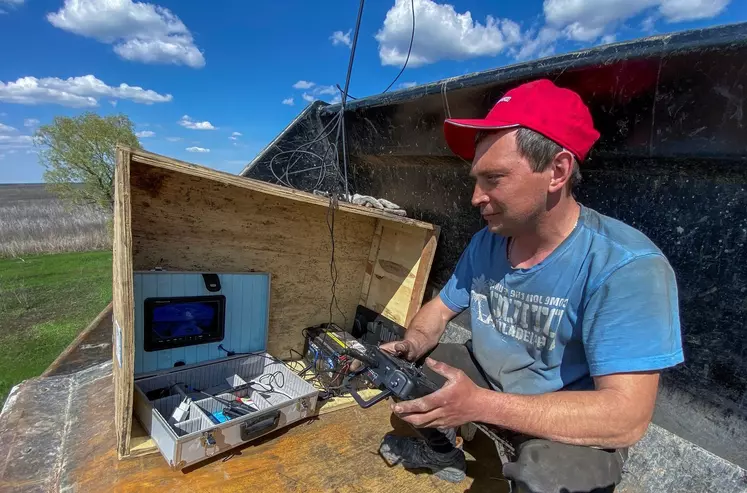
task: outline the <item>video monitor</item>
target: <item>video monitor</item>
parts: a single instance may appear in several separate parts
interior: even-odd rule
[[[226,298],[221,294],[211,296],[169,297],[147,298],[144,302],[144,349],[148,352],[222,341],[225,334],[225,316]]]

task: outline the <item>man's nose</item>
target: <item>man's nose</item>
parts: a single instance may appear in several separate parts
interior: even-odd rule
[[[474,188],[472,197],[471,202],[474,207],[478,207],[489,202],[489,199],[480,186],[476,184]]]

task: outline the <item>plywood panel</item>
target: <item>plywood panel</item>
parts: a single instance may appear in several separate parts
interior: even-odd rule
[[[411,321],[421,306],[425,291],[428,278],[435,254],[439,233],[439,229],[425,232],[425,243],[422,249],[417,271],[410,298],[410,305],[406,314],[404,326],[408,327]]]
[[[264,195],[277,197],[300,203],[327,208],[327,199],[321,196],[257,180],[247,178],[173,159],[141,150],[129,150],[134,160],[152,167],[173,170],[196,177],[206,178],[214,182],[258,192]],[[388,214],[380,210],[343,202],[339,202],[336,207],[342,213],[351,213],[357,216],[366,216],[395,224],[407,225],[422,229],[432,230],[437,229],[435,225],[410,218]],[[153,188],[157,189],[161,184],[153,182]]]
[[[117,165],[115,169],[115,186],[113,256],[113,371],[115,403],[115,418],[117,439],[117,450],[120,457],[128,454],[132,414],[134,362],[134,334],[132,328],[134,321],[131,214],[130,151],[123,149],[117,149]]]
[[[421,263],[425,264],[429,267],[432,260],[433,252],[427,248],[430,239],[436,237],[435,232],[409,228],[396,224],[383,223],[375,254],[372,247],[367,270],[372,272],[365,305],[375,311],[406,327],[419,307],[424,293],[424,282],[418,282],[418,275],[428,271]],[[424,251],[428,257],[423,258]]]
[[[271,301],[268,351],[280,357],[288,355],[290,349],[301,350],[303,343],[302,328],[329,321],[332,283],[330,265],[332,246],[327,220],[328,209],[234,187],[197,177],[132,162],[132,199],[137,211],[132,220],[135,270],[145,270],[161,267],[167,270],[204,271],[262,271],[272,273]],[[376,221],[370,217],[336,212],[334,227],[335,264],[337,273],[335,292],[342,314],[333,306],[332,318],[336,323],[349,325],[353,319]]]

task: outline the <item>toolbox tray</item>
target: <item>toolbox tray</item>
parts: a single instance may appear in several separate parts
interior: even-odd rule
[[[245,355],[236,355],[218,360],[164,370],[135,378],[134,414],[153,439],[161,453],[172,468],[178,470],[224,452],[310,416],[315,413],[318,391],[314,386],[300,377],[284,363],[264,351]],[[177,383],[186,388],[197,389],[225,400],[234,400],[238,397],[250,397],[258,411],[217,424],[208,415],[223,409],[224,405],[211,397],[195,392],[187,392],[192,399],[187,420],[178,423],[168,421],[184,397],[173,389]],[[237,387],[250,382],[252,387],[229,393],[232,387]],[[146,395],[161,390],[164,397],[149,399]]]

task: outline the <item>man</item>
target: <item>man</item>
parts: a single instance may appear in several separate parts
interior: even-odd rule
[[[419,430],[420,438],[386,435],[379,450],[390,465],[400,463],[409,468],[429,468],[441,479],[460,482],[465,476],[464,452],[455,446],[455,428],[474,421],[501,430],[515,442],[515,459],[505,464],[503,474],[524,492],[613,491],[620,478],[627,450],[643,436],[652,417],[661,370],[683,362],[675,274],[662,252],[641,232],[578,203],[570,190],[580,176],[578,168],[599,136],[587,107],[576,93],[540,79],[520,86],[506,93],[483,120],[445,120],[445,138],[451,150],[473,164],[470,174],[475,181],[472,203],[488,225],[473,236],[441,294],[423,306],[401,340],[381,347],[411,361],[427,357],[425,371],[444,387],[427,397],[393,404],[393,413]],[[467,308],[471,314],[472,340],[466,345],[438,344],[449,320]]]

